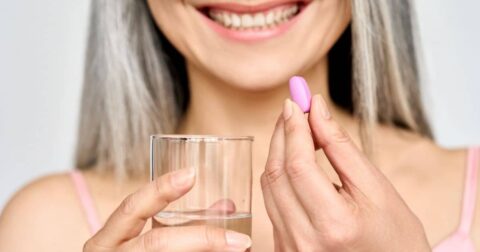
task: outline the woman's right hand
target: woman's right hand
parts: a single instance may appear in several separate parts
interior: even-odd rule
[[[156,214],[172,202],[188,192],[194,184],[194,173],[189,169],[167,174],[158,178],[127,197],[111,215],[102,229],[86,242],[84,246],[84,252],[137,251],[234,251],[244,251],[251,246],[251,239],[247,235],[211,226],[194,226],[174,227],[154,228],[145,233],[141,234],[147,220]]]

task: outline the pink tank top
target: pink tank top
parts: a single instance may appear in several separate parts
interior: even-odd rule
[[[102,226],[99,216],[92,198],[87,185],[83,176],[81,172],[77,170],[71,170],[70,175],[72,180],[79,199],[85,213],[89,228],[92,235],[96,233]]]
[[[475,213],[476,196],[478,180],[478,175],[480,151],[480,147],[479,147],[469,149],[464,189],[463,202],[460,223],[456,231],[438,244],[433,249],[434,252],[475,252],[475,248],[472,240],[470,236],[470,233]]]
[[[433,249],[434,252],[475,252],[474,244],[470,236],[470,232],[475,212],[475,208],[478,174],[478,170],[480,158],[480,147],[468,149],[467,166],[463,198],[463,204],[460,223],[456,231],[438,244]],[[96,233],[102,226],[94,204],[83,175],[78,170],[72,170],[70,174],[78,196],[83,209],[92,235]]]

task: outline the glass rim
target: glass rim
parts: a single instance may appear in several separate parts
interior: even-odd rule
[[[151,140],[162,140],[185,141],[197,141],[195,142],[204,141],[210,141],[208,142],[215,141],[249,141],[253,142],[254,140],[254,136],[233,136],[209,135],[205,135],[185,134],[155,134],[150,136]]]

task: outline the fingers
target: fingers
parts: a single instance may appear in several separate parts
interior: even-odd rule
[[[280,208],[276,205],[272,195],[271,189],[267,186],[263,188],[263,181],[262,183],[262,187],[264,203],[266,208],[266,210],[273,227],[273,230],[287,230],[286,227],[284,220],[288,219],[284,219],[280,213]],[[273,236],[278,238],[280,236]],[[275,243],[277,242],[276,240]]]
[[[303,235],[311,229],[306,217],[306,213],[303,217],[299,218],[298,215],[292,214],[291,210],[285,209],[283,205],[280,207],[276,205],[274,198],[272,195],[272,191],[268,185],[262,187],[266,209],[269,217],[272,223],[273,227],[275,251],[293,251],[295,250],[288,245],[294,244],[293,239],[297,236]],[[300,203],[291,203],[291,206],[300,207]],[[290,201],[291,197],[284,196]],[[281,248],[283,250],[277,250]],[[264,178],[262,176],[262,181]]]
[[[300,235],[311,225],[308,222],[308,217],[301,204],[297,198],[285,170],[285,142],[283,117],[280,117],[276,124],[272,137],[265,170],[261,177],[261,181],[264,198],[265,203],[267,207],[267,211],[274,225],[281,230],[286,230],[289,234],[283,234],[289,237]],[[283,224],[290,220],[295,220],[295,224]],[[282,212],[277,210],[282,208]]]
[[[313,137],[320,148],[322,148],[327,157],[342,181],[343,187],[357,187],[365,193],[369,193],[377,188],[375,184],[376,180],[375,177],[378,177],[379,173],[355,145],[350,138],[346,131],[341,127],[332,118],[324,100],[320,95],[316,95],[312,98],[311,109],[309,117],[309,122]]]
[[[161,176],[136,192],[127,197],[117,209],[112,214],[102,229],[91,239],[92,243],[106,247],[114,247],[125,241],[139,235],[143,228],[147,219],[151,217],[167,206],[171,202],[177,199],[190,190],[194,183],[194,172],[190,169],[183,169],[178,171]]]
[[[309,214],[317,214],[321,208],[323,212],[330,209],[332,205],[340,205],[344,203],[325,173],[317,166],[315,158],[315,151],[313,141],[308,123],[299,107],[294,103],[287,99],[284,105],[284,116],[285,124],[284,128],[285,142],[285,168],[289,178],[290,182],[300,201]],[[312,199],[321,199],[315,201]]]
[[[208,208],[208,211],[213,212],[219,214],[232,214],[236,212],[236,208],[235,204],[232,200],[228,199],[222,199],[220,200],[219,200],[213,204]]]
[[[121,247],[120,251],[165,251],[174,252],[207,251],[244,251],[250,247],[252,243],[250,237],[244,234],[211,226],[202,226],[172,227],[153,229],[143,235],[128,242]]]

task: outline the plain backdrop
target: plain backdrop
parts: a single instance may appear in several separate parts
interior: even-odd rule
[[[20,0],[14,1],[0,0],[1,11],[0,20],[0,209],[17,189],[29,181],[39,176],[72,168],[72,159],[78,117],[89,4],[88,0],[63,1],[53,0]],[[423,87],[427,107],[438,143],[448,147],[459,147],[480,143],[480,79],[479,75],[480,43],[479,15],[480,1],[474,0],[415,0],[419,19],[419,27],[422,38],[424,59],[427,75],[427,84]]]

